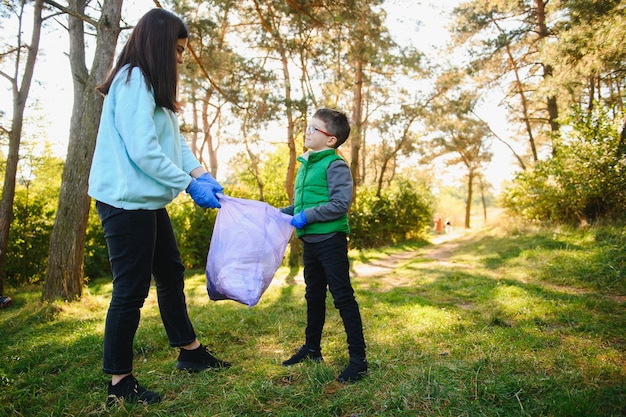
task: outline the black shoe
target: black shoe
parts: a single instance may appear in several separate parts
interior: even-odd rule
[[[112,385],[109,381],[108,390],[108,395],[107,400],[110,406],[121,400],[128,402],[150,404],[160,402],[161,398],[159,394],[148,390],[141,386],[133,375],[129,375],[120,380],[116,385]]]
[[[344,383],[351,383],[356,382],[360,380],[367,375],[368,368],[366,359],[355,358],[351,357],[348,366],[341,372],[337,378],[337,381]]]
[[[294,355],[287,360],[282,363],[283,366],[288,366],[296,364],[308,359],[315,362],[322,362],[323,358],[320,350],[315,350],[303,345]]]
[[[0,296],[0,309],[2,309],[8,307],[12,304],[12,300],[10,297],[6,296]]]
[[[211,354],[205,346],[201,345],[198,348],[191,350],[180,349],[180,352],[176,366],[177,369],[193,372],[198,372],[210,368],[219,369],[224,368],[224,369],[232,367],[230,363],[218,359]]]

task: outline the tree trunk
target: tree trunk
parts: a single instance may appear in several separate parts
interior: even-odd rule
[[[84,29],[82,20],[69,16],[70,50],[70,60],[74,84],[74,103],[71,123],[67,157],[63,173],[57,213],[51,237],[48,266],[44,286],[43,296],[44,300],[64,299],[69,300],[80,298],[82,294],[85,234],[90,205],[90,199],[87,194],[89,173],[102,109],[103,98],[95,89],[96,85],[103,80],[113,63],[116,45],[120,30],[119,23],[121,16],[122,0],[104,0],[102,7],[102,13],[97,28],[97,44],[90,75],[87,71],[85,61]],[[83,15],[85,8],[85,0],[71,0],[69,7]]]
[[[623,155],[626,151],[626,116],[625,116],[622,121],[622,126],[620,134],[620,138],[619,143],[617,148],[619,156]]]
[[[355,44],[353,48],[354,70],[354,90],[352,123],[351,136],[351,156],[350,167],[353,178],[354,184],[352,196],[353,203],[356,198],[356,187],[361,184],[360,171],[360,153],[362,145],[363,101],[363,78],[366,49],[365,43],[366,25],[368,16],[369,8],[364,8],[360,13],[358,28],[355,32]]]
[[[203,137],[201,152],[196,153],[196,154],[212,176],[216,177],[218,172],[218,164],[217,151],[218,147],[211,132],[214,125],[218,121],[221,116],[221,109],[217,108],[213,119],[209,121],[209,109],[210,99],[213,93],[211,89],[202,99],[202,112],[201,116]],[[209,160],[208,167],[204,160],[203,155],[206,148]]]
[[[558,133],[560,129],[560,125],[558,121],[558,108],[556,96],[553,95],[546,98],[547,103],[548,119],[551,131],[554,134]],[[538,31],[540,40],[547,40],[548,36],[548,31],[546,23],[545,6],[546,2],[542,0],[535,0]],[[553,72],[553,67],[548,64],[542,64],[544,73],[542,78],[547,79],[552,78]],[[553,144],[552,151],[553,156],[556,155],[556,148]]]
[[[363,60],[357,56],[355,64],[354,98],[353,102],[354,104],[352,119],[353,125],[351,132],[351,156],[350,167],[355,187],[353,189],[353,201],[356,194],[356,187],[361,182],[359,164],[360,159],[361,141],[362,113],[362,108],[363,104],[362,97],[363,75]]]
[[[289,67],[287,47],[280,33],[280,24],[277,23],[275,17],[275,11],[271,9],[271,5],[268,5],[268,16],[265,18],[261,9],[261,4],[258,0],[254,0],[255,8],[263,28],[276,42],[276,52],[280,55],[284,85],[285,100],[284,98],[287,124],[287,143],[289,151],[289,160],[285,182],[285,190],[289,198],[289,202],[293,202],[294,185],[296,161],[296,152],[294,132],[295,132],[295,124],[293,110],[292,91]],[[294,266],[299,264],[299,241],[292,236],[290,243],[290,254],[288,264]]]
[[[13,114],[9,136],[9,146],[6,164],[6,169],[0,204],[0,295],[4,294],[4,280],[6,276],[5,266],[10,227],[13,217],[13,206],[15,194],[17,169],[19,158],[19,151],[21,140],[24,112],[33,76],[38,51],[41,32],[43,0],[36,0],[33,13],[33,25],[31,41],[27,57],[21,84],[18,90],[18,79],[12,79],[13,99]],[[19,55],[19,50],[25,45],[17,45],[18,51],[15,63],[17,76],[19,66],[22,62]],[[22,22],[20,16],[20,27]]]
[[[479,178],[479,187],[481,195],[481,199],[483,211],[483,219],[485,225],[487,222],[487,210],[485,192],[485,186],[482,175],[480,175]]]
[[[470,167],[468,174],[468,188],[466,205],[465,210],[465,228],[468,229],[470,228],[471,208],[472,201],[473,195],[473,187],[474,171]]]
[[[520,74],[521,72],[516,61],[515,60],[509,44],[507,42],[506,46],[506,50],[510,64],[515,76],[515,84],[517,92],[520,98],[520,102],[522,107],[523,120],[525,125],[533,158],[533,161],[537,162],[539,160],[538,153],[534,136],[531,123],[531,113],[524,89],[524,85],[521,79]]]

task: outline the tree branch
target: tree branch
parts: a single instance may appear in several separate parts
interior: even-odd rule
[[[15,79],[8,74],[3,71],[0,70],[0,76],[5,78],[12,83],[16,82],[15,81]]]
[[[496,134],[488,123],[479,116],[472,110],[471,112],[489,131],[494,137],[506,146],[507,146],[517,160],[522,170],[526,170],[525,164],[521,158],[507,142],[501,138]]]
[[[45,3],[60,10],[65,13],[92,25],[92,26],[97,27],[99,22],[90,17],[79,13],[67,7],[55,2],[54,0],[44,0]]]

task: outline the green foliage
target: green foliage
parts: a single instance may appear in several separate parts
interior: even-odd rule
[[[187,196],[181,196],[170,204],[167,209],[170,216],[181,254],[182,261],[186,268],[197,269],[203,269],[206,264],[206,259],[215,221],[217,210],[205,210],[198,206]]]
[[[48,244],[54,221],[54,211],[48,209],[46,202],[29,194],[29,190],[22,186],[16,191],[13,209],[13,218],[10,231],[5,268],[7,281],[10,285],[21,285],[27,283],[39,282],[45,276],[48,254]]]
[[[64,162],[60,158],[47,156],[45,151],[42,156],[37,156],[31,151],[21,161],[16,188],[12,221],[9,238],[5,268],[7,276],[6,283],[14,287],[26,284],[39,284],[44,281],[48,260],[49,242],[55,220]],[[99,218],[95,209],[95,203],[92,202],[86,233],[84,264],[84,273],[87,278],[99,277],[110,272],[107,247]]]
[[[352,248],[361,249],[404,242],[416,238],[430,226],[432,215],[432,197],[424,187],[420,187],[409,181],[398,179],[378,197],[374,187],[359,187],[356,200],[352,207],[350,214],[350,224],[351,228],[350,243]]]
[[[108,256],[108,251],[103,229],[95,207],[95,201],[92,199],[89,215],[85,243],[84,266],[84,274],[86,278],[95,278],[110,274],[110,266]]]
[[[13,286],[29,283],[38,283],[44,278],[47,265],[49,237],[52,231],[60,187],[63,162],[59,158],[47,156],[44,151],[43,156],[36,156],[30,151],[19,163],[13,207],[13,217],[10,227],[5,267],[6,277],[6,283]]]
[[[260,200],[260,186],[263,191],[263,196],[262,200],[275,207],[284,207],[290,204],[285,189],[285,180],[287,173],[287,167],[289,158],[288,153],[288,148],[285,146],[275,146],[271,152],[266,152],[258,158],[257,165],[257,173],[253,168],[249,160],[244,154],[238,154],[230,161],[233,168],[232,179],[225,184],[226,192],[233,197],[246,198]]]
[[[549,160],[537,163],[533,168],[519,174],[504,194],[503,205],[515,214],[530,220],[565,222],[573,224],[585,221],[620,219],[624,216],[624,207],[626,203],[626,151],[620,141],[620,135],[615,125],[599,106],[592,112],[587,114],[577,109],[569,119],[569,132],[557,149],[556,156]]]

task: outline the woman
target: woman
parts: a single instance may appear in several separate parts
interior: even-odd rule
[[[152,9],[141,18],[121,52],[113,69],[105,81],[97,88],[105,97],[89,181],[89,195],[96,200],[96,206],[106,237],[113,277],[113,290],[105,325],[103,363],[103,371],[112,376],[108,389],[109,403],[122,399],[133,402],[154,403],[160,401],[160,395],[141,387],[132,373],[133,341],[140,320],[140,310],[148,294],[152,276],[155,282],[160,313],[171,346],[181,348],[176,366],[180,370],[197,371],[209,368],[226,368],[231,365],[214,357],[197,339],[188,315],[184,292],[184,270],[170,220],[164,207],[185,189],[197,204],[204,208],[220,208],[215,194],[224,190],[201,166],[181,135],[175,113],[181,108],[177,98],[178,76],[177,65],[182,63],[188,39],[188,30],[180,17],[162,9]]]

